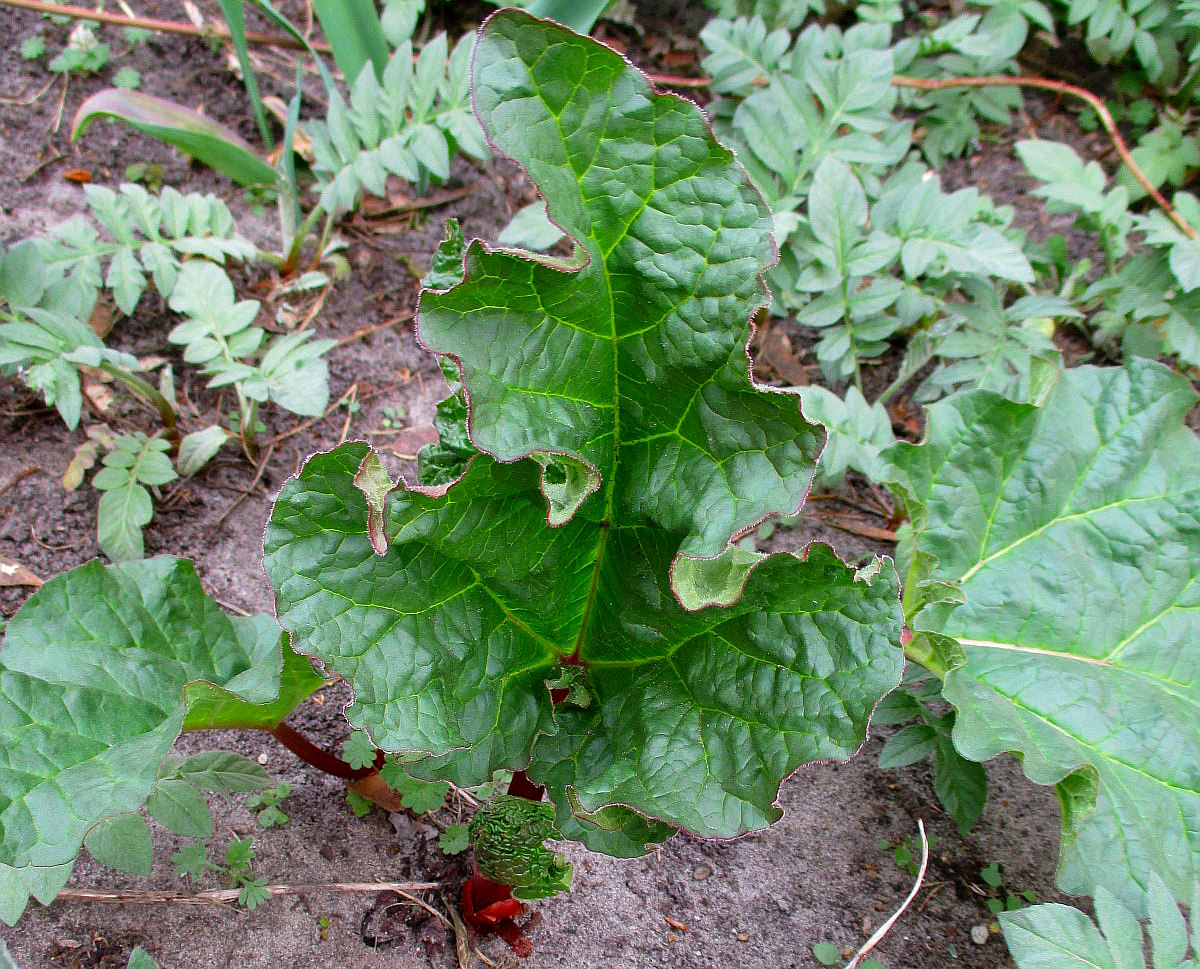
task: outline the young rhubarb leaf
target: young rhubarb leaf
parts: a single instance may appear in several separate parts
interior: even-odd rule
[[[943,694],[957,709],[953,743],[965,756],[980,762],[1010,749],[1019,753],[1027,776],[1039,783],[1058,784],[1065,819],[1059,883],[1066,892],[1092,894],[1101,885],[1142,913],[1150,872],[1160,872],[1171,890],[1183,898],[1200,868],[1200,718],[1195,715],[1200,679],[1200,444],[1183,419],[1196,402],[1187,380],[1156,363],[1134,358],[1123,368],[1077,368],[1063,373],[1043,407],[1016,403],[984,390],[955,396],[930,408],[927,438],[921,445],[897,444],[886,454],[913,524],[914,553],[905,595],[910,606],[927,578],[958,583],[966,600],[934,602],[914,617],[913,627],[957,640],[961,664],[946,672]]]
[[[468,829],[477,867],[484,876],[512,888],[514,897],[523,901],[531,901],[569,891],[574,868],[566,859],[544,847],[543,842],[556,837],[553,806],[510,795],[498,795],[480,808],[471,821]]]
[[[107,818],[139,810],[159,783],[161,766],[182,727],[270,726],[276,724],[323,682],[307,661],[290,652],[270,616],[228,617],[204,592],[190,562],[162,557],[106,567],[96,560],[50,580],[29,599],[8,624],[0,660],[0,863],[31,871],[71,863],[89,830]]]
[[[900,678],[897,579],[889,561],[855,572],[822,545],[800,555],[757,556],[731,544],[769,515],[795,513],[810,486],[824,433],[801,416],[796,395],[767,392],[750,381],[746,351],[750,317],[767,299],[761,276],[774,259],[769,211],[694,104],[657,93],[618,54],[595,42],[512,10],[491,17],[475,45],[475,105],[492,143],[526,168],[544,193],[552,219],[576,240],[584,257],[572,266],[528,254],[469,246],[461,284],[422,295],[418,324],[421,342],[458,363],[475,454],[452,485],[392,490],[375,453],[354,442],[312,457],[278,498],[266,535],[265,561],[281,620],[302,650],[348,681],[356,694],[347,718],[383,750],[427,753],[407,771],[468,787],[487,782],[496,768],[527,768],[531,781],[549,784],[559,833],[613,854],[639,854],[680,827],[727,838],[774,822],[779,783],[803,763],[851,756],[864,740],[870,710]],[[586,667],[589,704],[552,706],[549,687],[567,658]]]

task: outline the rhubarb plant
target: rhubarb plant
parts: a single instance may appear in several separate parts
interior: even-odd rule
[[[477,789],[512,770],[509,793],[490,800],[470,827],[481,871],[504,883],[464,890],[464,909],[479,923],[512,934],[520,902],[566,889],[571,868],[541,842],[571,838],[616,856],[640,855],[682,828],[726,838],[776,821],[779,784],[803,763],[851,756],[864,742],[870,713],[901,676],[899,585],[891,561],[871,556],[856,569],[823,546],[768,557],[734,544],[767,517],[796,512],[810,488],[825,432],[802,417],[799,397],[755,386],[745,350],[774,252],[767,207],[692,103],[653,92],[646,79],[608,48],[520,12],[500,12],[481,33],[475,60],[476,105],[493,144],[526,166],[544,191],[551,216],[578,244],[571,263],[446,239],[420,305],[419,335],[461,378],[440,419],[449,447],[434,463],[435,486],[394,485],[369,447],[353,442],[312,458],[280,494],[268,527],[264,553],[281,623],[262,615],[230,618],[204,593],[190,564],[167,557],[106,567],[94,561],[45,583],[10,621],[0,659],[0,916],[15,921],[30,896],[47,902],[63,887],[80,848],[145,867],[147,839],[141,809],[177,833],[204,838],[212,828],[196,781],[169,749],[184,728],[266,729],[305,760],[348,781],[379,781],[414,811],[439,807],[452,782]],[[355,689],[344,761],[315,747],[281,721],[322,682],[306,655]],[[190,320],[213,324],[186,343],[242,340],[251,314],[222,291],[225,325],[191,305]],[[110,460],[103,484],[130,493],[173,472],[156,444],[149,472]],[[197,296],[188,269],[172,294]],[[194,847],[188,865],[209,864]]]
[[[466,786],[485,783],[498,768],[525,770],[528,784],[545,785],[554,809],[553,834],[622,857],[640,854],[681,828],[722,838],[761,828],[778,818],[777,791],[785,776],[812,760],[850,757],[864,741],[870,711],[901,675],[897,581],[890,561],[873,558],[855,570],[821,545],[795,554],[758,555],[732,544],[768,516],[795,513],[808,492],[825,433],[802,417],[797,397],[753,385],[745,352],[751,315],[767,301],[762,275],[774,261],[770,213],[731,153],[717,142],[694,104],[659,93],[614,51],[548,22],[508,10],[489,19],[477,42],[473,68],[476,111],[493,146],[525,167],[545,195],[549,215],[577,244],[571,262],[470,244],[459,283],[423,293],[417,318],[420,342],[452,361],[459,371],[472,456],[451,482],[424,488],[392,481],[368,445],[352,442],[311,458],[276,500],[265,540],[265,562],[282,624],[298,649],[350,683],[357,697],[345,716],[381,749],[421,756],[408,771]],[[550,693],[567,675],[571,687],[557,706]]]
[[[956,710],[952,739],[959,753],[977,762],[1014,750],[1030,780],[1056,786],[1064,818],[1059,884],[1066,892],[1094,894],[1100,886],[1142,914],[1153,872],[1180,898],[1188,897],[1200,866],[1200,719],[1196,715],[1200,662],[1197,585],[1200,574],[1200,442],[1183,420],[1196,398],[1187,380],[1159,364],[1135,358],[1123,368],[1080,367],[1063,373],[1042,408],[983,391],[956,395],[929,408],[927,438],[920,446],[901,442],[883,454],[909,515],[901,555],[907,575],[903,601],[913,637],[906,651],[944,678],[942,695]]]

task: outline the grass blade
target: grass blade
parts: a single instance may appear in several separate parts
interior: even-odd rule
[[[373,0],[313,0],[313,7],[323,30],[333,50],[334,58],[348,85],[352,85],[365,65],[371,63],[377,76],[381,78],[389,57],[389,50]]]
[[[579,33],[586,34],[590,32],[606,8],[611,4],[613,0],[532,0],[526,7],[527,11],[536,16],[553,20]]]
[[[243,77],[243,81],[252,106],[253,114],[261,136],[268,149],[273,148],[273,142],[255,72],[249,58],[245,29],[244,8],[244,0],[218,0],[227,25]]]
[[[254,152],[253,148],[231,129],[195,111],[168,100],[141,92],[115,88],[102,90],[84,101],[74,117],[71,133],[72,142],[79,137],[97,117],[111,117],[123,121],[144,133],[174,146],[243,185],[275,185],[275,170]]]

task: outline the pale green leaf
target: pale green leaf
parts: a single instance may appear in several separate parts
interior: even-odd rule
[[[1007,750],[1019,751],[1028,777],[1052,785],[1085,768],[1096,778],[1088,800],[1076,798],[1064,816],[1064,844],[1058,883],[1069,892],[1093,892],[1101,885],[1143,913],[1151,872],[1158,872],[1176,895],[1187,893],[1200,867],[1200,720],[1198,710],[1200,534],[1200,443],[1182,421],[1196,399],[1186,380],[1155,363],[1135,358],[1123,368],[1078,368],[1062,374],[1042,409],[981,392],[957,396],[931,408],[926,443],[896,445],[889,454],[914,527],[918,556],[910,584],[931,568],[933,578],[960,583],[966,602],[928,606],[914,625],[952,637],[963,647],[965,664],[947,673],[943,694],[959,711],[953,739],[960,752],[980,762]]]
[[[199,431],[192,432],[184,436],[180,443],[176,466],[181,475],[187,477],[195,474],[207,464],[230,438],[230,434],[223,428],[218,425],[211,425]]]
[[[190,562],[165,557],[107,568],[94,561],[48,581],[22,607],[8,624],[0,665],[0,862],[20,867],[61,865],[72,861],[88,831],[103,819],[139,810],[157,783],[160,766],[189,714],[194,726],[233,726],[238,710],[251,725],[270,711],[274,725],[322,681],[309,670],[307,682],[294,678],[284,705],[279,699],[282,649],[277,626],[268,616],[228,617],[203,592]],[[224,715],[199,719],[198,713]]]
[[[149,875],[151,870],[153,849],[150,833],[145,821],[140,814],[131,812],[107,818],[89,831],[84,840],[84,846],[95,860],[109,867],[139,875]]]

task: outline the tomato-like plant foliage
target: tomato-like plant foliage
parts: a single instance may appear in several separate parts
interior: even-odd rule
[[[497,768],[521,768],[551,792],[559,833],[615,855],[636,855],[680,828],[722,838],[763,827],[780,816],[775,803],[780,782],[805,762],[850,756],[863,742],[870,712],[900,676],[898,584],[891,562],[876,559],[856,572],[821,545],[801,555],[748,553],[732,542],[769,515],[795,513],[808,492],[825,434],[802,417],[796,396],[767,392],[748,377],[749,319],[767,301],[762,275],[775,259],[769,210],[693,103],[654,92],[644,76],[607,47],[521,12],[492,16],[478,38],[473,68],[475,107],[492,144],[526,168],[546,197],[549,215],[578,245],[570,263],[470,244],[459,284],[423,293],[417,321],[421,342],[458,364],[475,454],[452,483],[436,488],[396,487],[366,444],[352,443],[313,457],[280,494],[267,530],[265,562],[282,623],[298,648],[350,682],[357,696],[345,715],[383,750],[425,753],[413,772],[469,785],[487,781]],[[559,681],[563,664],[582,666],[568,700],[555,708],[546,681]]]

